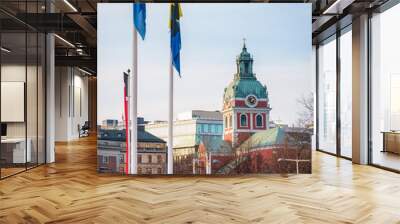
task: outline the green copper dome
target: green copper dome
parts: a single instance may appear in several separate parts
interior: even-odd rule
[[[237,67],[237,72],[234,77],[234,79],[225,89],[224,95],[224,99],[227,100],[234,98],[244,98],[250,95],[255,95],[259,99],[268,99],[268,94],[266,86],[261,84],[256,78],[252,68],[253,66],[253,59],[247,51],[246,45],[244,44],[241,52],[236,61]]]
[[[237,79],[235,78],[225,89],[224,98],[244,98],[248,96],[249,95],[254,95],[259,99],[264,99],[268,98],[268,96],[266,86],[263,86],[258,80],[254,79]]]

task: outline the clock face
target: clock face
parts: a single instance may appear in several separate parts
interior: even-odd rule
[[[246,104],[250,107],[255,107],[257,104],[257,99],[254,95],[250,95],[246,97]]]

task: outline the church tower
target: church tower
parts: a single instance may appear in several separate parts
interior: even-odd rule
[[[224,140],[230,142],[234,148],[239,145],[254,133],[257,132],[267,130],[269,126],[270,110],[267,87],[259,82],[253,72],[253,58],[247,51],[245,42],[243,45],[242,51],[236,60],[237,69],[233,79],[224,91],[223,106]]]

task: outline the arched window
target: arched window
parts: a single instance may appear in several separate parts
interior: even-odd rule
[[[245,73],[247,73],[248,75],[249,71],[249,64],[247,63],[245,63]]]
[[[258,127],[262,127],[263,125],[263,118],[261,114],[257,114],[259,115],[256,115],[256,126]]]
[[[240,123],[242,127],[247,126],[247,115],[243,114],[241,114],[240,119]]]

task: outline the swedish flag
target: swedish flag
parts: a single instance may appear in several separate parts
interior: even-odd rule
[[[180,56],[181,44],[180,23],[180,17],[182,17],[182,11],[179,3],[175,2],[177,3],[171,3],[170,8],[170,24],[169,24],[171,31],[171,36],[170,43],[172,60],[172,64],[175,68],[180,76]]]

